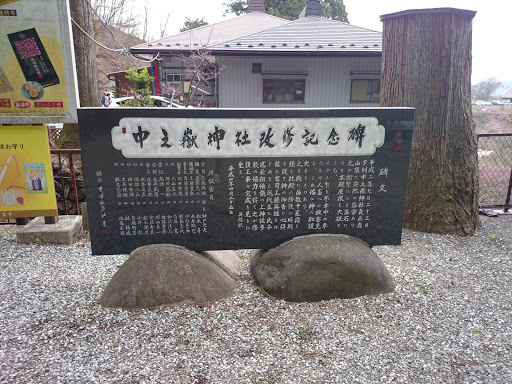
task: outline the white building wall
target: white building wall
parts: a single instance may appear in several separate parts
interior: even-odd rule
[[[218,99],[220,108],[304,108],[327,107],[377,107],[379,103],[350,103],[351,79],[358,78],[350,72],[367,72],[380,73],[381,67],[381,58],[344,57],[217,57],[217,64],[222,68],[218,84]],[[289,104],[263,103],[263,79],[268,72],[281,73],[299,73],[308,74],[304,77],[298,76],[272,76],[272,78],[305,78],[305,102],[300,104]],[[252,63],[262,63],[262,74],[252,74]]]

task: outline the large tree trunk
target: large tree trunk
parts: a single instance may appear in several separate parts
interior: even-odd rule
[[[419,231],[465,235],[472,235],[478,225],[478,177],[477,144],[471,108],[471,44],[472,20],[476,12],[452,9],[427,9],[401,12],[380,17],[384,23],[381,92],[381,107],[416,107],[404,222],[405,227]]]
[[[73,22],[72,24],[75,58],[80,104],[81,107],[100,107],[100,94],[98,84],[98,74],[94,42],[89,39]],[[92,12],[87,0],[70,0],[70,10],[71,18],[91,36],[95,37]],[[80,144],[77,124],[65,124],[58,145],[62,148],[79,148]]]

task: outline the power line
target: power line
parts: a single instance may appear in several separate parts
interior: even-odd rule
[[[72,17],[71,20],[75,25],[78,28],[91,40],[96,44],[101,47],[107,50],[114,52],[120,52],[125,51],[125,48],[124,47],[120,49],[113,49],[105,46],[97,41],[86,32]]]
[[[117,40],[113,32],[106,23],[103,22],[93,6],[92,5],[89,0],[85,0],[91,9],[98,19],[102,24],[110,33],[114,41],[122,47],[121,49],[115,49],[109,48],[105,46],[97,41],[92,37],[81,27],[72,19],[71,19],[76,26],[90,39],[96,44],[101,47],[110,51],[115,52],[120,52],[124,56],[128,56],[134,60],[145,63],[150,63],[156,60],[162,60],[158,57],[160,56],[159,52],[153,59],[149,60],[145,60],[135,56],[128,50],[130,49],[126,47]]]
[[[98,14],[95,9],[89,1],[90,0],[86,0],[89,6],[98,19],[103,25],[110,33],[115,42],[117,42],[123,49],[127,50],[116,38],[114,35],[113,31],[103,22]]]
[[[113,49],[105,46],[97,41],[86,32],[72,17],[71,20],[79,30],[83,33],[92,41],[99,46],[107,50],[114,52],[120,52],[124,56],[128,55],[131,58],[140,62],[150,63],[156,60],[160,60],[159,55],[160,57],[160,53],[158,53],[153,59],[149,60],[144,60],[137,57],[130,53],[128,49],[124,47],[119,49]]]

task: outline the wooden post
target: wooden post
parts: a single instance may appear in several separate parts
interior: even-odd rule
[[[58,222],[59,218],[59,216],[46,216],[45,218],[44,216],[45,224],[56,224]]]
[[[411,10],[380,16],[384,24],[383,39],[381,92],[381,107],[416,107],[404,222],[405,227],[419,231],[465,235],[472,235],[479,223],[478,214],[478,177],[477,144],[471,107],[471,46],[472,20],[477,12],[448,8]]]

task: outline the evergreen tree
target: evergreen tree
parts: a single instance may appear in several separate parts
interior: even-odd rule
[[[308,0],[264,0],[265,7],[268,14],[287,19],[292,20],[298,19],[300,13]],[[348,17],[343,0],[320,0],[322,8],[322,16],[331,19],[346,22],[348,22]],[[225,14],[232,13],[239,15],[243,14],[247,12],[248,2],[247,0],[234,0],[229,3],[223,3],[226,7]]]
[[[208,25],[208,21],[207,23],[204,19],[205,18],[192,20],[187,17],[184,23],[184,25],[180,30],[180,32],[185,32],[185,31],[200,27],[206,25]]]
[[[150,76],[146,68],[138,72],[135,68],[131,68],[126,71],[126,77],[133,85],[132,92],[135,99],[127,101],[124,105],[126,107],[145,107],[152,106],[153,102],[149,95],[151,95],[150,84],[154,79],[154,77]]]

